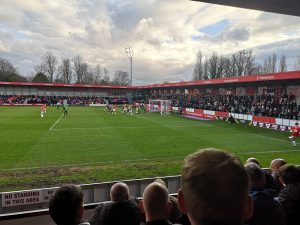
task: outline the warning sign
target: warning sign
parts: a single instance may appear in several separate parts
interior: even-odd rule
[[[2,193],[2,207],[16,206],[21,205],[34,204],[38,203],[47,202],[49,201],[51,196],[54,195],[55,191],[56,188],[54,189],[34,190],[18,192],[12,192]]]
[[[13,206],[29,204],[42,202],[41,201],[41,195],[42,195],[41,191],[29,191],[27,192],[22,192],[8,193],[2,194],[2,205],[3,207],[8,206]]]

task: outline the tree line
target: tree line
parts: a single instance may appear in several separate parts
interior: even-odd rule
[[[79,55],[76,56],[71,59],[67,58],[64,58],[59,62],[56,56],[52,52],[48,51],[41,57],[40,63],[34,66],[33,70],[30,77],[25,77],[19,74],[13,64],[6,59],[0,57],[0,81],[6,81],[11,82],[15,81],[24,82],[28,81],[42,83],[62,83],[69,84],[73,83],[80,84],[111,85],[129,85],[130,81],[128,73],[123,71],[116,71],[111,79],[109,75],[109,70],[106,68],[101,68],[99,64],[95,66],[88,63]]]
[[[266,58],[262,64],[257,63],[254,55],[251,50],[242,50],[229,56],[221,55],[214,53],[208,58],[204,57],[201,51],[198,51],[197,56],[196,62],[193,71],[193,80],[203,80],[220,78],[245,76],[252,75],[273,73],[280,72],[284,72],[288,71],[286,59],[285,55],[281,55],[279,59],[275,53],[274,53]],[[295,61],[293,70],[300,70],[300,55]]]
[[[130,85],[130,79],[128,73],[120,70],[116,71],[111,79],[107,68],[103,68],[98,64],[94,66],[88,63],[79,54],[71,59],[67,58],[63,58],[59,63],[56,56],[52,52],[48,51],[41,57],[40,63],[34,67],[30,77],[25,77],[19,74],[14,65],[4,58],[0,58],[0,81],[4,81],[11,82],[15,81],[24,82],[29,81],[43,83],[64,83],[68,84],[72,83],[83,84],[110,85]],[[276,54],[269,55],[261,65],[255,61],[255,56],[251,50],[243,50],[229,56],[221,55],[214,53],[208,58],[204,56],[201,51],[198,51],[196,61],[193,72],[193,80],[202,80],[229,77],[235,77],[259,74],[265,74],[279,72],[285,72],[288,70],[285,55],[281,55],[280,59]],[[300,56],[298,56],[293,66],[292,70],[300,70]]]

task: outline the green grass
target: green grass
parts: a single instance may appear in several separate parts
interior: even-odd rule
[[[40,118],[39,107],[0,107],[0,191],[47,187],[59,185],[66,183],[87,183],[158,176],[173,175],[179,174],[183,159],[190,153],[202,148],[212,147],[226,150],[237,154],[243,162],[250,157],[257,157],[264,167],[268,167],[271,160],[275,158],[283,158],[293,164],[299,164],[300,158],[300,147],[293,148],[291,142],[287,139],[288,133],[237,124],[228,124],[222,121],[199,121],[188,119],[174,115],[162,116],[158,114],[142,114],[138,117],[122,115],[119,111],[117,115],[106,115],[103,108],[93,107],[71,107],[67,117],[62,117],[62,112],[54,107],[48,107],[45,118]]]

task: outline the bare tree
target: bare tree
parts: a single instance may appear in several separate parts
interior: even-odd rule
[[[85,84],[89,84],[91,83],[91,79],[89,71],[89,67],[88,63],[84,62],[82,65],[82,71],[81,69],[82,75],[82,79],[81,83]]]
[[[114,75],[114,77],[112,83],[115,85],[119,85],[128,86],[130,82],[129,76],[127,72],[120,71],[116,71]]]
[[[218,64],[219,58],[217,54],[217,53],[214,52],[210,59],[209,60],[209,69],[210,79],[213,79],[218,78],[217,75]]]
[[[224,63],[223,76],[224,77],[231,77],[232,75],[231,63],[230,58],[228,58],[224,57],[223,61],[224,59],[223,65]]]
[[[300,71],[300,57],[299,55],[295,61],[294,66],[294,70],[296,71]]]
[[[204,63],[203,67],[204,77],[203,76],[204,80],[210,79],[209,68],[209,63],[207,59]]]
[[[234,54],[231,56],[230,63],[230,72],[229,77],[233,77],[237,76],[237,58],[236,54]]]
[[[94,83],[96,84],[100,84],[101,82],[102,75],[102,71],[100,66],[98,63],[94,69]]]
[[[244,58],[245,56],[244,66],[244,70],[243,74],[244,76],[247,75],[252,75],[254,73],[255,69],[255,58],[252,54],[252,53],[251,49],[250,51],[245,51]]]
[[[215,77],[220,78],[226,77],[226,72],[225,74],[227,61],[226,57],[222,56],[220,56],[218,60],[217,75],[217,76]]]
[[[250,51],[242,50],[235,54],[235,60],[236,72],[236,76],[243,76],[250,75],[253,73],[254,67],[255,58],[253,57],[251,49]]]
[[[202,60],[203,60],[202,52],[200,51],[198,51],[197,56],[197,58],[195,66],[193,72],[193,80],[203,80],[203,75],[204,77],[203,70],[203,64]]]
[[[51,84],[52,82],[53,84],[53,77],[56,70],[57,59],[56,58],[53,54],[52,52],[48,51],[42,56],[41,63],[42,69],[45,74],[49,76]]]
[[[7,59],[3,58],[0,57],[0,73],[16,73],[16,69]]]
[[[254,74],[258,75],[259,74],[263,74],[263,66],[259,64],[256,64],[254,68],[253,73]]]
[[[79,55],[78,55],[74,57],[72,61],[73,61],[73,67],[76,77],[76,83],[82,83],[84,68],[82,67],[84,67],[84,63],[82,57]]]
[[[110,82],[109,72],[106,67],[105,69],[104,67],[103,71],[104,73],[102,80],[101,79],[101,84],[109,84]]]
[[[277,55],[274,53],[273,52],[271,59],[271,73],[275,73],[277,70],[276,69]]]
[[[279,66],[279,72],[286,72],[287,70],[287,66],[286,59],[285,55],[282,55],[280,59]]]
[[[70,84],[72,80],[72,71],[70,59],[62,59],[61,65],[59,66],[58,71],[58,76],[59,76],[58,78],[64,82],[62,83],[65,83]]]
[[[8,59],[2,58],[0,56],[0,81],[6,81],[10,82],[17,81],[26,81],[26,78],[18,74],[17,69],[13,66],[14,65],[7,60]]]
[[[270,65],[269,67],[270,64],[268,58],[264,60],[263,67],[263,74],[271,73],[270,72]]]
[[[264,60],[264,62],[263,69],[264,73],[274,73],[276,72],[276,68],[277,56],[274,52],[272,55],[273,56],[268,56],[268,58]]]
[[[44,73],[43,68],[43,67],[40,63],[39,65],[35,65],[34,68],[34,72],[33,72],[35,75],[39,73]]]

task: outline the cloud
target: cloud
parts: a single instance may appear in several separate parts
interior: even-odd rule
[[[261,60],[274,52],[280,55],[284,53],[289,63],[293,61],[300,49],[299,39],[300,33],[300,18],[276,14],[183,0],[91,0],[87,1],[53,0],[49,1],[39,0],[11,0],[1,2],[0,15],[0,54],[12,62],[21,74],[26,75],[33,71],[33,66],[39,63],[42,55],[47,51],[51,51],[57,56],[59,63],[62,58],[72,58],[76,55],[80,55],[91,65],[99,64],[102,68],[106,67],[110,72],[111,78],[116,70],[129,71],[129,61],[125,53],[125,47],[129,44],[133,46],[134,52],[133,64],[134,72],[134,84],[146,84],[168,81],[178,81],[191,79],[197,52],[201,50],[204,55],[209,56],[214,52],[221,54],[229,54],[244,49],[251,49],[257,55],[256,59]]]
[[[250,36],[250,31],[245,28],[237,28],[235,29],[228,29],[223,32],[222,33],[220,36],[221,41],[232,41],[234,42],[245,41],[249,40]]]

